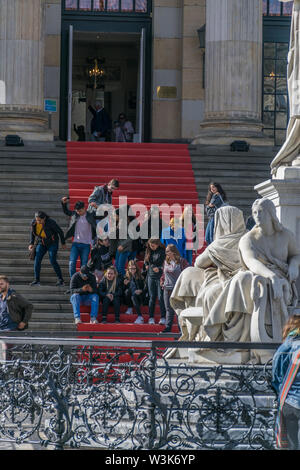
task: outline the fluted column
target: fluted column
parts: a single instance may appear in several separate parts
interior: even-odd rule
[[[48,129],[48,116],[43,112],[44,90],[44,0],[0,0],[0,138],[9,133],[16,133],[28,140],[51,140],[52,136]]]
[[[230,139],[244,136],[262,137],[261,106],[262,80],[262,0],[209,0],[206,4],[206,8],[205,93],[205,115],[201,127],[200,135],[209,135],[210,131],[213,135]]]

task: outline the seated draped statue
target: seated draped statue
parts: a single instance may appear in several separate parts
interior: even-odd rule
[[[279,337],[281,325],[285,322],[288,315],[288,308],[297,297],[294,286],[295,281],[299,276],[300,254],[294,235],[279,222],[273,202],[265,198],[255,200],[251,209],[255,224],[251,231],[241,237],[238,246],[240,258],[240,267],[237,266],[237,272],[231,271],[227,279],[223,279],[216,271],[216,264],[214,259],[213,266],[209,266],[209,259],[211,255],[207,250],[197,259],[196,264],[204,270],[204,280],[199,290],[195,303],[202,318],[199,334],[194,339],[209,341],[231,341],[236,342],[247,341],[272,340]],[[219,259],[222,252],[221,248],[213,257]],[[184,318],[186,310],[179,314]],[[253,327],[254,315],[257,322]]]
[[[199,317],[203,317],[202,300],[204,292],[210,292],[212,298],[222,291],[225,285],[232,277],[242,267],[238,247],[240,239],[246,232],[244,219],[242,211],[235,207],[227,205],[218,209],[215,214],[214,239],[212,243],[207,247],[203,253],[198,256],[193,267],[186,268],[181,274],[178,279],[173,290],[170,300],[172,306],[178,316],[178,321],[180,325],[182,334],[179,340],[205,340],[201,326],[195,326],[192,331],[188,331],[187,324],[184,317],[181,314],[191,307],[195,308],[196,314],[199,310]],[[168,351],[168,357],[172,357],[180,355],[180,351],[175,348]],[[209,308],[210,300],[205,297],[204,300],[205,309]],[[180,357],[184,357],[184,352]]]

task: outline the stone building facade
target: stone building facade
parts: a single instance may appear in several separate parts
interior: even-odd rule
[[[84,125],[88,138],[90,117],[86,107],[97,99],[104,101],[113,121],[117,120],[119,112],[125,112],[134,124],[137,141],[192,141],[196,143],[223,143],[232,138],[247,138],[262,144],[273,144],[277,137],[283,139],[287,117],[287,95],[282,68],[286,62],[292,2],[283,5],[279,0],[39,0],[0,0],[0,139],[9,134],[17,134],[28,140],[76,139],[74,125]],[[273,48],[280,50],[282,55],[270,57],[265,53]],[[91,75],[96,60],[99,76]]]

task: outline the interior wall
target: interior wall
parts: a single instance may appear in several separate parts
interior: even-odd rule
[[[137,85],[138,49],[134,43],[122,45],[123,44],[88,43],[74,42],[73,67],[73,95],[76,93],[86,96],[86,91],[88,90],[87,102],[83,104],[87,107],[89,101],[93,102],[103,96],[103,90],[95,90],[86,87],[89,80],[86,74],[88,64],[86,59],[89,57],[105,57],[105,62],[104,67],[109,71],[110,78],[104,80],[106,107],[113,122],[117,120],[119,113],[124,112],[136,129],[136,99]],[[90,125],[88,117],[82,116],[82,123],[86,128],[89,133]],[[77,108],[73,116],[79,121],[79,112]],[[76,134],[73,132],[72,139],[77,140]],[[83,109],[81,102],[78,108]]]

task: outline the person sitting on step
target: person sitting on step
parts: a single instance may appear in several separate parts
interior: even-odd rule
[[[112,257],[110,251],[110,241],[108,237],[104,239],[97,239],[97,243],[91,251],[91,256],[88,262],[88,266],[91,271],[95,274],[98,286],[103,277],[104,271],[113,264]]]
[[[127,288],[125,292],[126,298],[130,300],[136,311],[138,316],[136,320],[135,319],[135,324],[143,324],[144,320],[141,311],[141,306],[146,304],[147,286],[138,265],[134,260],[130,260],[128,263],[126,274],[124,281],[128,281]]]
[[[97,319],[99,304],[99,296],[98,296],[96,280],[95,276],[92,274],[87,266],[82,266],[79,272],[76,272],[72,277],[70,283],[70,288],[71,296],[70,301],[72,305],[75,320],[75,324],[81,323],[80,314],[80,305],[91,305],[90,319],[90,323],[94,324],[98,323]]]
[[[121,279],[119,278],[117,270],[114,266],[109,266],[111,267],[107,268],[101,281],[99,284],[98,290],[100,298],[103,304],[102,307],[102,323],[106,323],[108,310],[109,306],[113,305],[115,317],[115,322],[118,323],[120,322],[120,311],[121,301],[123,290]]]

